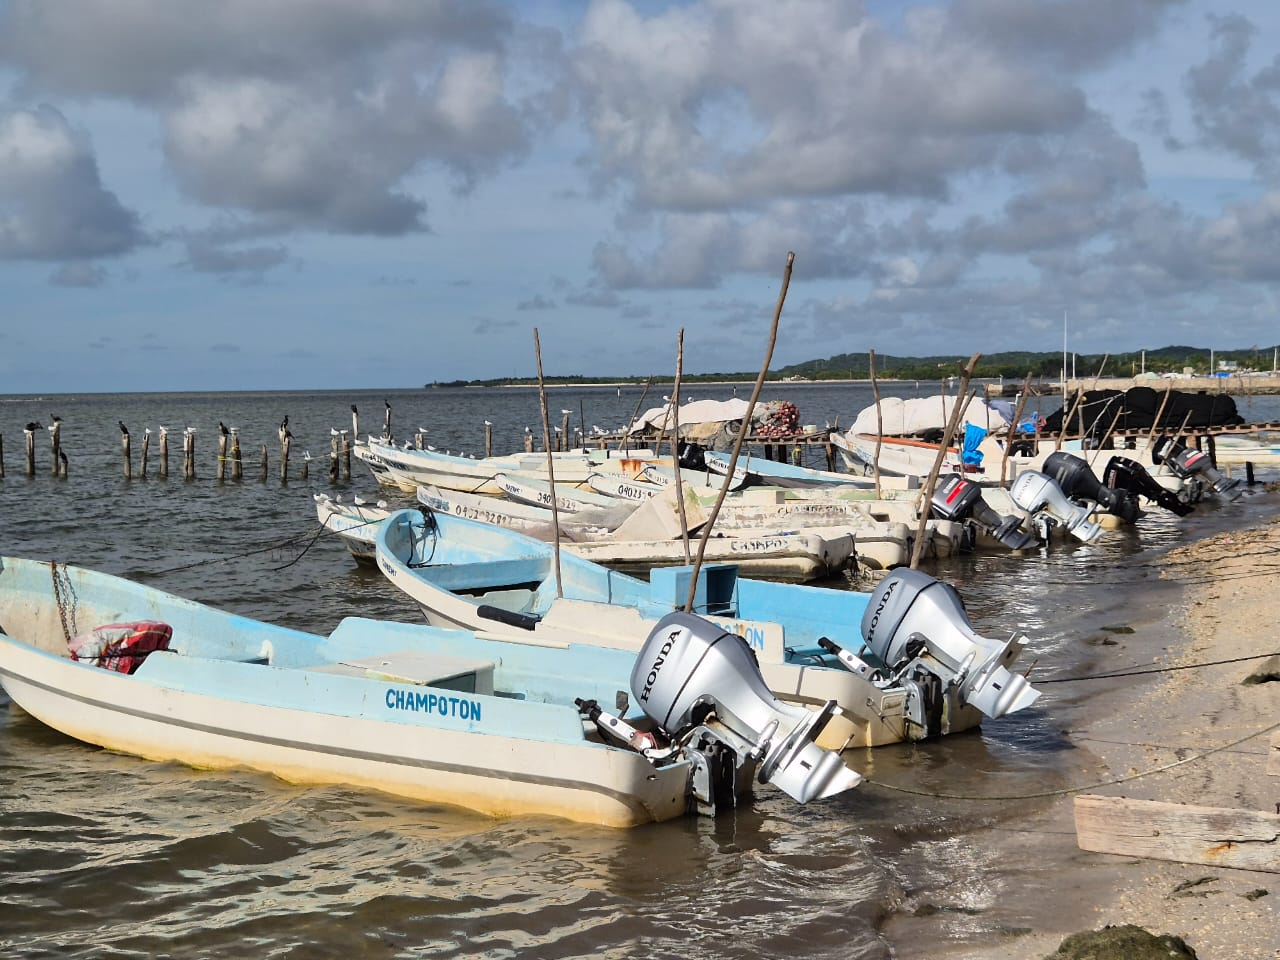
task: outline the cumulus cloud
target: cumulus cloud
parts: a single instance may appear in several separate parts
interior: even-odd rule
[[[0,258],[47,260],[67,260],[124,254],[147,241],[137,216],[103,185],[88,136],[73,129],[59,110],[47,105],[30,110],[0,110]]]
[[[191,198],[214,209],[247,213],[281,233],[297,229],[356,234],[395,235],[427,229],[427,202],[404,186],[407,177],[432,164],[451,176],[456,190],[465,191],[528,152],[531,132],[546,118],[548,88],[555,87],[555,44],[531,27],[517,33],[508,13],[492,5],[468,0],[379,0],[354,5],[343,0],[287,0],[265,4],[244,0],[213,4],[186,0],[157,4],[140,0],[70,0],[55,17],[40,3],[16,2],[0,7],[0,60],[19,70],[19,90],[34,95],[122,98],[156,112],[163,126],[165,152],[179,184]],[[509,91],[509,45],[519,42],[539,46],[547,82],[536,85],[527,75],[519,97]]]

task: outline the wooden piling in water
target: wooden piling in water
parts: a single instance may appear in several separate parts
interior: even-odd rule
[[[562,423],[559,437],[560,441],[560,451],[567,450],[570,444],[570,435],[569,428],[570,412],[562,410]]]
[[[268,475],[268,452],[267,447],[264,443],[261,447],[261,480],[265,482]]]
[[[310,456],[305,450],[304,453],[300,470],[300,476],[302,480],[308,479]]]
[[[4,467],[3,444],[3,434],[0,432],[0,479],[4,479]]]
[[[384,400],[385,408],[384,427],[383,436],[389,444],[392,440],[391,423],[391,406],[389,402]]]
[[[58,475],[60,479],[66,479],[68,475],[68,460],[67,456],[63,450],[59,449],[58,453],[59,459],[59,471]]]
[[[231,428],[231,455],[232,479],[237,482],[242,481],[243,471],[243,464],[238,432],[237,428]]]
[[[168,433],[166,427],[162,426],[158,429],[160,437],[159,442],[161,462],[160,463],[160,474],[161,478],[167,479],[169,471]]]
[[[35,473],[35,456],[34,429],[30,426],[24,429],[26,456],[26,476],[33,477]]]
[[[60,469],[60,419],[55,417],[50,428],[51,446],[51,474],[58,477]]]
[[[282,441],[281,452],[280,479],[282,484],[287,483],[288,479],[289,462],[289,458],[291,443],[291,436],[286,434]]]
[[[151,432],[149,428],[144,428],[143,442],[142,446],[140,462],[140,475],[141,479],[145,480],[147,476],[149,448]]]
[[[342,452],[343,475],[346,480],[350,482],[351,474],[351,441],[345,430],[340,432],[340,437]],[[388,432],[390,425],[390,412],[388,405],[387,424]]]
[[[485,420],[485,456],[487,458],[492,456],[492,424]]]
[[[218,448],[217,457],[217,465],[215,473],[216,479],[218,483],[224,482],[225,478],[228,453],[228,444],[229,432],[225,425],[219,423],[219,430]]]
[[[189,427],[184,430],[184,477],[188,480],[196,480],[195,440],[195,429]]]
[[[331,444],[329,474],[329,479],[331,483],[336,483],[339,478],[339,434],[335,431],[331,433]]]
[[[121,439],[122,449],[124,478],[127,480],[132,480],[131,445],[131,438],[129,433],[124,427],[123,423],[121,423]]]

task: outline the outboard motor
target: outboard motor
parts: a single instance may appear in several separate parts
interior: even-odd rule
[[[923,715],[918,721],[933,734],[936,714],[940,711],[942,699],[938,694],[953,693],[961,705],[972,706],[993,719],[1030,706],[1040,695],[1023,676],[1010,672],[1009,667],[1025,647],[1025,639],[1017,635],[1004,642],[979,636],[970,625],[959,596],[953,587],[918,570],[897,569],[884,579],[870,598],[860,625],[866,645],[916,697]]]
[[[1240,482],[1238,478],[1228,478],[1215,467],[1207,453],[1190,447],[1175,437],[1161,436],[1152,447],[1152,459],[1155,464],[1165,463],[1176,476],[1184,478],[1201,476],[1215,493],[1233,501],[1239,498],[1242,492],[1237,488]]]
[[[1108,512],[1128,522],[1136,520],[1140,512],[1137,496],[1124,489],[1113,488],[1100,482],[1084,459],[1065,451],[1056,451],[1044,459],[1043,472],[1054,480],[1070,499],[1078,501],[1091,501]]]
[[[707,470],[704,458],[704,447],[692,441],[682,441],[678,447],[678,461],[681,468],[686,469]]]
[[[1023,530],[1020,517],[1000,515],[983,500],[980,486],[958,474],[951,474],[938,479],[931,502],[933,512],[943,519],[959,521],[971,519],[986,532],[1011,550],[1023,549],[1037,540],[1034,533]]]
[[[1131,459],[1120,456],[1112,456],[1104,471],[1103,478],[1107,486],[1119,490],[1127,490],[1136,495],[1147,498],[1159,506],[1180,516],[1185,516],[1194,511],[1194,506],[1183,501],[1173,492],[1160,485],[1141,464]]]
[[[1099,524],[1089,521],[1090,508],[1077,505],[1068,499],[1052,478],[1039,471],[1030,470],[1019,473],[1011,486],[1010,493],[1015,503],[1033,517],[1043,513],[1055,521],[1065,526],[1072,535],[1085,542],[1091,542],[1102,534],[1102,529]]]
[[[630,679],[632,695],[644,713],[676,741],[685,744],[698,770],[695,776],[695,794],[703,805],[732,800],[736,775],[758,768],[759,782],[772,783],[801,803],[833,795],[857,785],[863,778],[844,764],[837,753],[818,747],[813,741],[839,709],[834,700],[815,710],[778,701],[763,680],[753,652],[741,637],[697,616],[680,611],[665,615],[655,626],[638,654]]]

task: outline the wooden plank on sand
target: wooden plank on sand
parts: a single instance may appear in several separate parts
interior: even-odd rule
[[[1230,809],[1087,795],[1075,797],[1075,819],[1078,847],[1089,851],[1240,869],[1280,873],[1280,815]]]

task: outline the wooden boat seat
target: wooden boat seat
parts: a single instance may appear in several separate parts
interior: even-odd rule
[[[426,686],[482,695],[494,695],[494,661],[409,650],[388,653],[360,658],[345,659],[332,664],[309,668],[313,672],[353,676]]]

